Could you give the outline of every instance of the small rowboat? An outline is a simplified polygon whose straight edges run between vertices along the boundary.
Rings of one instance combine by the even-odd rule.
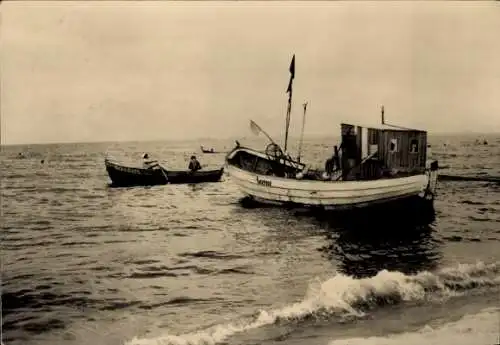
[[[200,146],[202,153],[208,154],[212,154],[221,153],[219,152],[214,151],[214,149],[213,148],[209,149],[206,149],[202,146]]]
[[[200,146],[202,153],[207,154],[224,154],[229,152],[227,151],[216,151],[212,148],[208,149],[206,149],[202,146]]]
[[[106,158],[105,161],[106,170],[112,182],[112,186],[118,187],[133,186],[146,186],[172,184],[191,184],[209,182],[219,182],[225,169],[221,168],[216,170],[203,170],[194,172],[188,171],[171,171],[160,167],[152,169],[147,169],[120,165]]]

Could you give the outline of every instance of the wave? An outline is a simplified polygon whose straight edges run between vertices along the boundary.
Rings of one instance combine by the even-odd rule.
[[[234,323],[217,325],[194,333],[179,335],[165,335],[160,337],[148,339],[133,338],[125,345],[180,345],[217,344],[238,333],[281,322],[299,321],[312,317],[326,316],[330,318],[338,317],[342,319],[355,317],[364,317],[369,310],[386,305],[410,302],[416,302],[439,301],[465,293],[469,290],[474,289],[500,286],[500,262],[489,264],[479,262],[475,264],[462,264],[432,272],[426,271],[411,275],[407,275],[397,271],[382,270],[376,275],[369,278],[356,279],[352,277],[338,273],[328,280],[311,284],[303,300],[279,309],[258,312],[254,317],[244,317]]]
[[[497,308],[488,308],[476,314],[468,315],[457,321],[434,327],[428,325],[415,332],[407,332],[381,337],[376,337],[337,339],[330,342],[329,345],[397,345],[401,344],[412,345],[418,345],[422,344],[431,345],[463,345],[478,344],[491,345],[499,343],[498,324],[498,314],[500,310]]]

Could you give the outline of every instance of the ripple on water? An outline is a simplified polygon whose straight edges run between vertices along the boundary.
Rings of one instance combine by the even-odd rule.
[[[179,256],[184,257],[206,258],[213,259],[228,259],[228,260],[232,259],[236,259],[245,258],[245,256],[236,254],[231,254],[225,253],[209,250],[205,250],[203,251],[191,252],[187,252],[179,254]]]

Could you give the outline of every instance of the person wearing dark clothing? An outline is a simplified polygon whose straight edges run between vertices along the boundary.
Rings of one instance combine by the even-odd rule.
[[[330,175],[335,171],[339,169],[340,169],[340,162],[339,151],[337,146],[334,146],[334,155],[326,161],[325,165],[325,169],[326,173]]]
[[[339,170],[341,168],[340,163],[340,159],[339,150],[337,146],[335,144],[334,149],[334,154],[333,158],[334,164],[334,168],[335,170]]]
[[[188,169],[192,171],[190,172],[195,172],[201,169],[202,168],[200,163],[199,162],[196,158],[195,156],[191,156],[191,157]]]
[[[333,173],[334,169],[334,160],[332,157],[328,159],[325,164],[325,172],[329,175],[331,175]]]

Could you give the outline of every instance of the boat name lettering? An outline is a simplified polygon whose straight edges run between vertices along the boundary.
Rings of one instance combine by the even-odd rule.
[[[271,181],[270,180],[260,179],[258,176],[257,178],[257,183],[259,184],[267,187],[271,187],[272,185]]]

